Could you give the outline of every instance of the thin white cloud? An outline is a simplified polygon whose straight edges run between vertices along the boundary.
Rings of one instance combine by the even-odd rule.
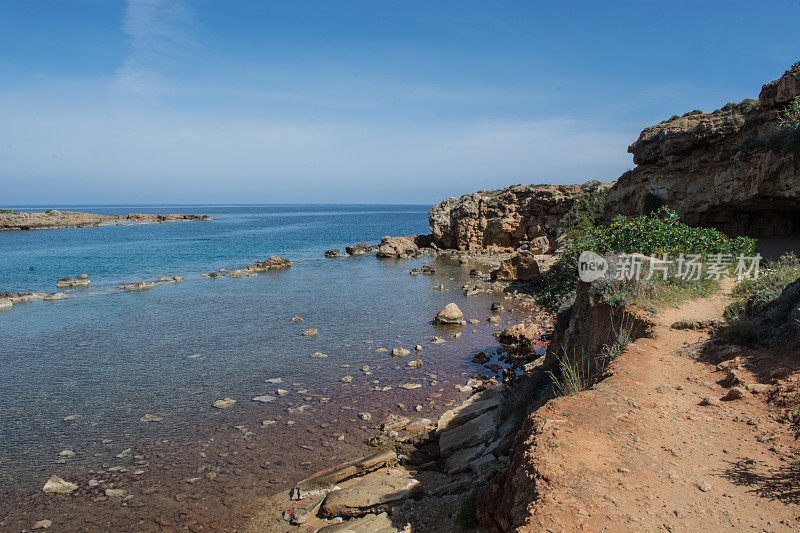
[[[122,23],[127,39],[127,54],[122,64],[117,70],[111,85],[112,96],[124,99],[133,97],[147,99],[157,97],[163,90],[165,79],[178,63],[191,57],[193,51],[197,46],[192,37],[196,19],[193,13],[183,0],[128,0]]]

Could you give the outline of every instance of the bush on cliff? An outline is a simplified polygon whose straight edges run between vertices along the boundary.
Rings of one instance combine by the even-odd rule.
[[[791,315],[800,299],[800,260],[792,252],[776,260],[764,264],[757,278],[741,280],[732,291],[732,303],[724,310],[725,323],[720,330],[722,336],[734,342],[745,345],[749,345],[769,339],[780,340],[785,336],[775,334],[776,328],[783,328],[785,333],[793,332],[797,335],[800,325]]]
[[[660,257],[664,254],[672,258],[684,255],[700,254],[704,259],[711,254],[755,255],[755,239],[743,237],[731,238],[714,229],[689,226],[681,222],[677,213],[665,206],[651,214],[635,217],[618,216],[607,225],[595,225],[587,228],[574,238],[544,281],[537,296],[539,302],[551,307],[558,307],[560,303],[569,298],[576,285],[578,276],[578,258],[583,251],[591,251],[601,255],[620,253],[630,254],[639,253],[647,256]]]
[[[574,201],[569,210],[565,213],[560,222],[560,226],[568,240],[574,239],[587,229],[600,223],[603,219],[605,202],[608,188],[603,186],[599,180],[592,180],[581,185],[581,193]]]

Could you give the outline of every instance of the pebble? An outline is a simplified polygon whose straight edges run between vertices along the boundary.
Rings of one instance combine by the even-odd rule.
[[[279,396],[283,396],[287,394],[288,394],[289,391],[282,389],[277,389],[276,394]]]
[[[73,421],[79,419],[81,415],[77,414],[72,414],[63,418],[64,421]]]
[[[52,526],[52,521],[47,519],[43,519],[45,520],[40,520],[35,523],[33,527],[33,529],[47,529]]]
[[[359,418],[364,421],[370,421],[372,420],[372,416],[371,413],[367,412],[362,412],[364,413],[359,413]]]
[[[302,335],[307,336],[315,336],[319,333],[318,332],[317,328],[310,328],[302,332]]]
[[[277,378],[272,378],[265,380],[266,383],[275,384],[282,383],[283,379],[279,377]]]
[[[64,457],[74,457],[77,453],[70,449],[66,449],[59,452],[59,456]]]
[[[320,352],[314,352],[312,355],[312,357],[321,358],[329,357],[325,354]]]
[[[400,386],[400,387],[407,390],[411,390],[421,388],[422,384],[412,383],[405,383],[401,385]]]
[[[276,424],[276,421],[274,420],[266,420],[262,421],[262,426],[267,426],[271,425]]]
[[[702,482],[697,483],[697,488],[703,492],[708,492],[711,488],[710,483],[709,485],[706,481],[702,481]]]
[[[344,383],[351,383],[353,378],[351,377],[353,376],[345,376],[341,378],[341,381]]]

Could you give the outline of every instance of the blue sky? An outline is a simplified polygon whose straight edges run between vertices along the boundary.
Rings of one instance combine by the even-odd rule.
[[[633,165],[626,148],[646,126],[693,109],[712,111],[728,101],[757,96],[762,84],[780,76],[800,55],[800,1],[590,2],[438,1],[216,1],[136,0],[58,1],[4,0],[0,5],[0,200],[4,205],[84,203],[431,203],[445,197],[518,183],[579,183],[595,177],[609,182]]]

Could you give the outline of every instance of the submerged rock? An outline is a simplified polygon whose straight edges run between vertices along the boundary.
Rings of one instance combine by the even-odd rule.
[[[219,409],[223,409],[228,408],[235,404],[236,400],[230,398],[226,398],[224,399],[215,401],[213,404],[214,407]]]
[[[79,487],[74,483],[68,482],[55,475],[52,475],[45,484],[42,490],[46,493],[55,494],[69,494]]]

